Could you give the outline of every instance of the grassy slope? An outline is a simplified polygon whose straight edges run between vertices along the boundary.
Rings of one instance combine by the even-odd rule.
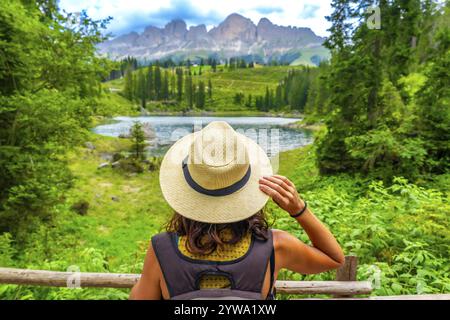
[[[109,89],[106,89],[104,93],[103,92],[98,101],[98,106],[95,114],[108,117],[119,115],[139,115],[139,106],[131,102],[116,92],[108,92]]]
[[[207,84],[208,79],[211,79],[213,90],[213,102],[206,105],[208,109],[217,110],[245,110],[245,106],[238,106],[233,103],[233,98],[236,93],[241,92],[247,99],[248,94],[253,95],[253,102],[256,95],[265,95],[266,86],[273,90],[280,80],[284,78],[288,70],[293,68],[284,66],[270,67],[265,67],[257,66],[254,68],[242,69],[238,69],[230,71],[216,72],[206,72],[199,76],[195,76],[194,79],[203,81]]]
[[[241,92],[245,95],[245,100],[250,93],[253,97],[253,104],[256,95],[264,95],[267,87],[274,89],[280,80],[286,76],[287,71],[297,67],[287,66],[255,66],[255,68],[228,70],[222,65],[217,67],[217,72],[212,72],[210,66],[199,66],[191,67],[194,82],[203,81],[207,87],[208,80],[212,80],[213,94],[212,100],[206,98],[206,111],[220,112],[226,114],[258,115],[262,113],[255,110],[249,110],[243,105],[237,105],[233,103],[233,98],[236,93]],[[108,90],[113,90],[108,95],[113,96],[115,100],[120,101],[126,100],[119,95],[119,91],[123,90],[124,82],[122,78],[104,83],[104,87]],[[181,107],[162,107],[160,103],[149,103],[148,108],[152,111],[156,112],[161,111],[180,111],[184,105],[184,100]],[[135,110],[139,109],[136,103],[127,102],[129,107]],[[202,74],[198,75],[201,67]],[[171,68],[169,72],[174,72]],[[193,110],[199,112],[203,110]]]
[[[97,167],[102,161],[97,152],[112,152],[127,148],[126,140],[103,137],[93,135],[94,139],[91,139],[97,150],[93,152],[83,149],[71,157],[70,167],[77,177],[75,185],[68,196],[68,204],[81,200],[87,200],[90,204],[88,216],[79,216],[73,213],[68,213],[68,217],[80,226],[81,237],[83,246],[98,248],[104,251],[111,268],[116,268],[122,264],[127,263],[131,253],[136,253],[143,244],[147,242],[152,234],[161,229],[169,214],[169,208],[163,199],[159,187],[158,172],[147,172],[137,175],[124,173],[111,168],[97,169]],[[111,197],[117,197],[119,201],[113,201]]]

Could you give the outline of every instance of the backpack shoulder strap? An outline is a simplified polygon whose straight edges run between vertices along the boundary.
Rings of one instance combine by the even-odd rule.
[[[270,284],[267,299],[270,300],[274,300],[276,294],[274,286],[275,278],[275,251],[273,247],[272,250],[270,257]]]
[[[192,264],[183,259],[179,256],[180,252],[175,249],[176,234],[165,232],[156,235],[152,237],[152,246],[155,253],[164,277],[169,293],[171,297],[195,290],[195,274],[200,273],[205,269],[200,265]]]

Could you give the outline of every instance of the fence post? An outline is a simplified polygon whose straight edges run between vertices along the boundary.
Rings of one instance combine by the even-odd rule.
[[[358,260],[357,256],[346,256],[345,259],[344,265],[336,271],[336,281],[356,281],[357,271]],[[334,295],[335,298],[346,298],[351,297],[351,295]]]

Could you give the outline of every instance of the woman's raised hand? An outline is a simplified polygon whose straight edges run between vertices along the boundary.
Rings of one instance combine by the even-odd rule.
[[[274,202],[278,204],[279,207],[286,211],[291,215],[294,215],[299,212],[303,209],[305,205],[304,201],[300,197],[295,186],[289,179],[283,176],[279,175],[274,175],[270,176],[265,176],[260,178],[259,182],[260,186],[260,190],[272,198]]]

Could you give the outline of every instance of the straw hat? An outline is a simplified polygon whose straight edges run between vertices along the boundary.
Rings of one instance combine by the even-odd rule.
[[[178,140],[167,152],[162,162],[160,170],[160,183],[163,195],[170,206],[178,213],[192,220],[208,223],[229,223],[243,220],[257,213],[267,202],[268,196],[259,190],[259,178],[264,175],[272,175],[272,169],[270,161],[263,149],[254,141],[242,134],[238,133],[227,123],[223,121],[214,121],[201,130],[185,136]]]

